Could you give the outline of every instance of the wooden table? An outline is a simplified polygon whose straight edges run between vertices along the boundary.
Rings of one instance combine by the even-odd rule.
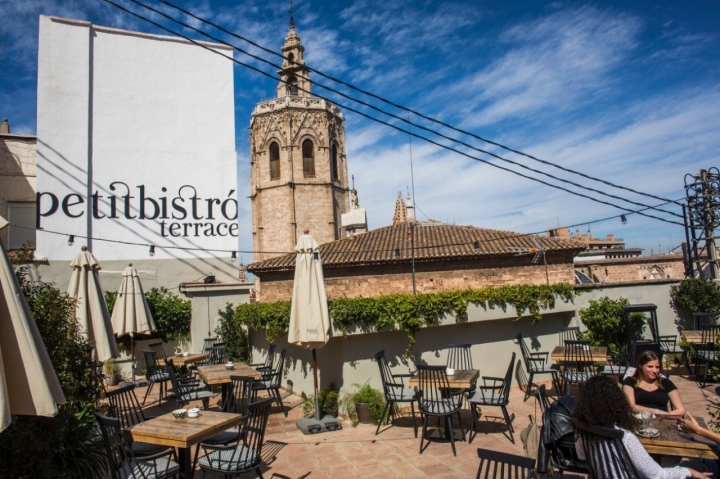
[[[693,458],[713,459],[717,460],[719,458],[717,448],[715,442],[707,439],[695,434],[690,434],[694,439],[685,438],[678,434],[677,421],[669,419],[659,420],[657,417],[653,422],[653,427],[659,430],[660,434],[657,438],[645,438],[637,436],[639,440],[644,446],[648,453]],[[701,422],[701,418],[697,418],[703,427],[705,422]]]
[[[480,372],[479,370],[456,370],[454,375],[448,377],[449,386],[452,388],[462,388],[469,389],[478,380]],[[419,376],[416,374],[409,379],[409,387],[419,387]]]
[[[607,363],[607,347],[598,347],[590,346],[590,353],[592,361],[596,362]],[[551,354],[551,359],[556,362],[561,362],[565,360],[565,346],[556,346],[553,350]]]
[[[177,366],[183,367],[196,362],[204,360],[209,356],[203,353],[193,353],[186,356],[170,356],[166,359],[172,360],[174,365]],[[162,365],[166,365],[164,359],[159,359],[159,363]]]
[[[230,375],[247,376],[252,377],[257,380],[261,378],[261,373],[244,363],[234,363],[234,369],[230,370],[226,369],[224,364],[201,366],[197,368],[198,373],[205,383],[209,385],[221,385],[222,389],[222,404],[224,404],[228,392],[227,387],[231,382]]]
[[[123,430],[126,437],[132,440],[178,448],[178,458],[180,466],[181,477],[192,478],[193,474],[191,462],[192,454],[191,447],[224,430],[231,428],[240,424],[242,416],[238,414],[202,410],[198,418],[174,419],[172,412],[140,423]]]
[[[702,343],[702,331],[698,330],[681,330],[682,335],[688,343]]]

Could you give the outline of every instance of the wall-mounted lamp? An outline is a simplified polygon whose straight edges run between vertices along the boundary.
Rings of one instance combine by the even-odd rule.
[[[74,243],[74,235],[69,235],[68,242],[67,241],[68,246],[72,246]]]
[[[625,215],[622,215],[620,216],[622,224],[625,225],[627,224],[627,219]]]
[[[237,258],[237,253],[236,251],[232,251],[231,255],[231,259],[234,260],[238,259]]]
[[[150,256],[154,256],[155,254],[155,246],[153,245],[151,245],[149,249],[149,254]]]

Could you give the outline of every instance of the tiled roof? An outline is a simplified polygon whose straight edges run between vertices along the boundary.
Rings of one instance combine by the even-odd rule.
[[[414,244],[415,260],[425,262],[504,255],[512,256],[520,250],[535,248],[532,238],[549,251],[560,251],[575,254],[585,249],[585,245],[576,241],[466,226],[462,226],[437,223],[417,223],[414,229]],[[320,251],[324,267],[333,267],[396,263],[409,261],[412,255],[410,222],[395,225],[379,228],[362,234],[334,241],[320,246]],[[246,269],[251,272],[294,269],[296,254],[288,254],[247,265]],[[475,249],[475,242],[479,244],[479,250]],[[400,249],[398,257],[396,249]]]

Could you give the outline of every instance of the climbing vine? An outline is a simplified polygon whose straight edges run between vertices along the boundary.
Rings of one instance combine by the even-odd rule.
[[[443,315],[453,314],[457,323],[466,318],[468,307],[471,303],[486,309],[500,308],[506,311],[509,305],[514,307],[518,319],[527,314],[533,317],[533,324],[541,320],[541,309],[553,309],[558,296],[563,302],[572,302],[576,294],[573,284],[559,283],[552,285],[520,285],[482,288],[423,294],[396,294],[367,298],[340,298],[329,302],[329,308],[334,326],[345,334],[354,330],[373,332],[388,327],[396,327],[408,334],[409,342],[405,354],[410,357],[416,334],[422,327],[436,325]],[[267,340],[271,342],[288,331],[291,304],[288,300],[279,302],[242,304],[236,307],[234,313],[229,320],[227,313],[222,321],[232,320],[234,327],[245,326],[253,330],[265,330]]]

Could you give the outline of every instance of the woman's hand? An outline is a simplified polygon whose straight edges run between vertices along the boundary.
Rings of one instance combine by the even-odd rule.
[[[701,428],[702,429],[695,419],[690,414],[686,414],[687,419],[679,418],[678,421],[681,424],[684,431],[695,433],[700,433]]]
[[[688,468],[691,474],[691,478],[703,479],[708,478],[712,478],[714,473],[710,472],[700,472],[690,468]]]

